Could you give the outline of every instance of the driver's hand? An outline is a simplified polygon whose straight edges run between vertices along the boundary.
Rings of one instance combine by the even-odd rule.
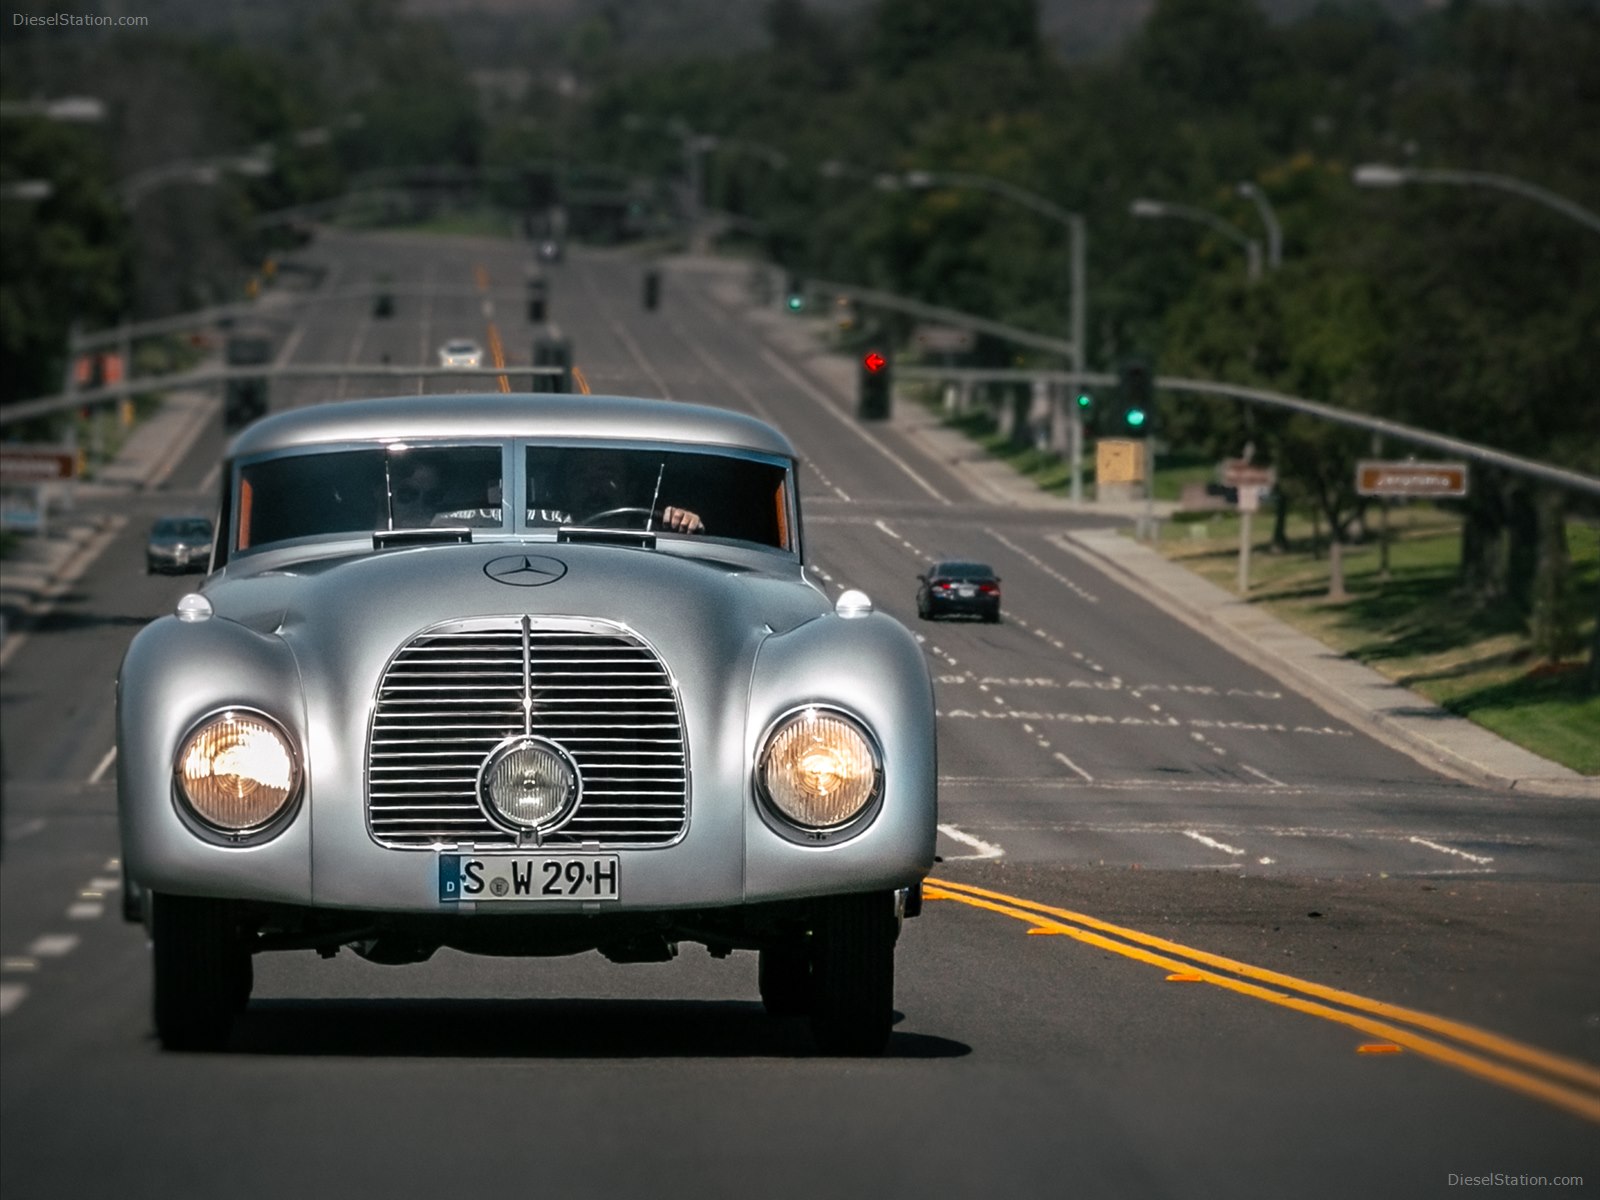
[[[679,533],[700,533],[704,531],[704,525],[697,513],[681,508],[669,506],[662,511],[662,523],[665,527]]]

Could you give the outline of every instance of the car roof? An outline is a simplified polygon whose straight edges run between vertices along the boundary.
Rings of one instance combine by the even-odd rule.
[[[962,560],[938,560],[933,565],[933,569],[937,572],[951,572],[958,571],[970,574],[994,574],[994,570],[990,565],[978,562]]]
[[[450,438],[475,439],[536,438],[647,441],[728,447],[795,459],[793,447],[781,432],[755,417],[724,409],[675,401],[630,397],[557,394],[472,394],[404,396],[343,401],[286,410],[256,421],[236,435],[228,450],[228,458],[320,445]]]

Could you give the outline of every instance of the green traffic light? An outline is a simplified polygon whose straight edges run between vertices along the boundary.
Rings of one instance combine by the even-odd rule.
[[[804,301],[802,297],[798,295],[790,295],[787,300],[787,307],[792,311],[798,311],[802,309]]]
[[[1135,408],[1127,411],[1126,416],[1126,423],[1130,426],[1136,428],[1143,426],[1146,419],[1145,411]]]
[[[1092,405],[1093,397],[1086,393],[1082,393],[1077,396],[1077,405],[1082,409],[1087,409]]]

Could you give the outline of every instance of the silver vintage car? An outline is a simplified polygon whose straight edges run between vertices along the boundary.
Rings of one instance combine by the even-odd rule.
[[[211,567],[200,588],[133,638],[118,678],[119,807],[129,914],[151,930],[156,1033],[167,1048],[218,1048],[251,993],[253,954],[282,949],[350,950],[380,964],[420,963],[442,947],[492,955],[564,955],[596,950],[615,962],[666,961],[685,940],[712,951],[758,950],[761,998],[771,1013],[807,1017],[824,1053],[881,1053],[893,1018],[894,946],[935,857],[935,717],[930,673],[914,636],[854,590],[830,599],[805,571],[794,449],[772,426],[739,413],[681,403],[595,396],[487,395],[359,400],[285,412],[253,423],[229,447]]]

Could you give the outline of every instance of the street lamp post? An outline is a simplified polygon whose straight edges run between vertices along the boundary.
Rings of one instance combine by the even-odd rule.
[[[1004,181],[983,175],[913,170],[902,176],[905,186],[918,189],[939,188],[976,189],[1000,195],[1066,226],[1069,234],[1069,336],[1074,387],[1081,387],[1085,369],[1086,293],[1086,226],[1082,214],[1065,210],[1037,194]],[[1083,439],[1081,416],[1075,406],[1070,406],[1069,425],[1071,474],[1070,495],[1074,503],[1082,500],[1081,456]]]
[[[1257,208],[1267,232],[1267,269],[1275,271],[1281,266],[1282,256],[1282,231],[1273,208],[1260,188],[1251,181],[1242,181],[1237,186],[1238,194],[1251,200]]]
[[[1377,163],[1368,163],[1355,167],[1351,177],[1357,185],[1367,187],[1398,187],[1412,182],[1488,187],[1510,192],[1537,201],[1575,220],[1596,232],[1600,232],[1600,215],[1549,190],[1516,178],[1492,173],[1462,170],[1413,168]]]
[[[1259,280],[1262,269],[1262,259],[1260,243],[1229,222],[1205,210],[1185,205],[1151,199],[1141,198],[1133,201],[1129,210],[1131,215],[1141,218],[1178,218],[1192,220],[1203,224],[1242,246],[1246,252],[1248,277],[1253,281]]]

